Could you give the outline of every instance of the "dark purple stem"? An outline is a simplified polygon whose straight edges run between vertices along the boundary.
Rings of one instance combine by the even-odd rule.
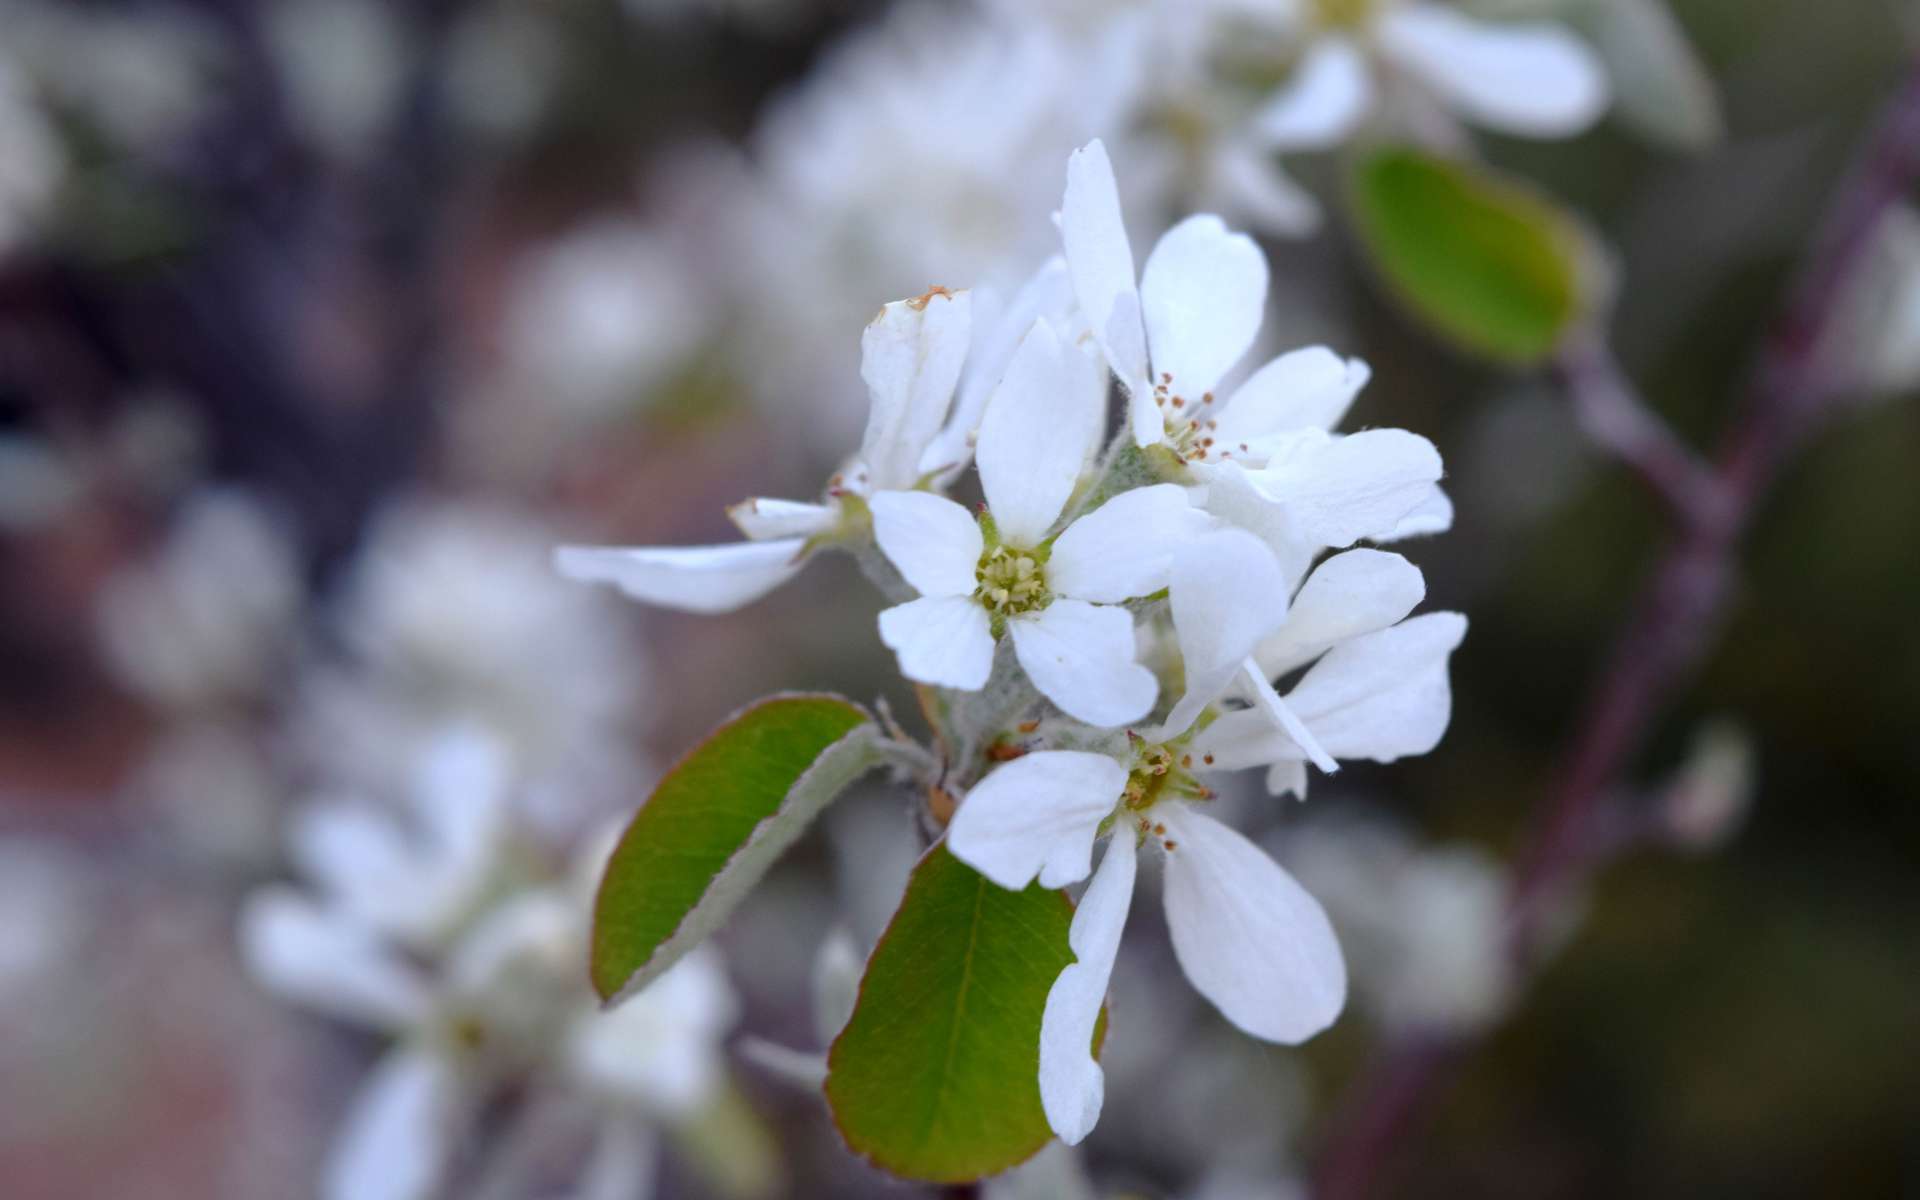
[[[1518,864],[1510,903],[1510,950],[1524,977],[1539,961],[1555,905],[1605,864],[1605,855],[1594,852],[1609,796],[1669,694],[1700,656],[1722,615],[1741,536],[1784,460],[1820,423],[1837,391],[1823,376],[1822,352],[1826,323],[1869,246],[1881,219],[1920,172],[1920,63],[1914,63],[1887,105],[1868,143],[1836,194],[1779,316],[1760,351],[1742,415],[1709,468],[1702,467],[1638,399],[1602,347],[1577,343],[1558,363],[1588,432],[1642,475],[1673,509],[1677,533],[1651,574],[1588,702],[1576,736]],[[1472,1048],[1472,1038],[1423,1035],[1389,1041],[1350,1093],[1321,1155],[1316,1179],[1318,1200],[1354,1200],[1374,1193],[1392,1149],[1404,1139]]]

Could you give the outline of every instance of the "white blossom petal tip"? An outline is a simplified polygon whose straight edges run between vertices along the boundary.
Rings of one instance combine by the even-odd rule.
[[[971,789],[956,812],[947,834],[950,851],[992,881],[1011,890],[1023,889],[1038,878],[1043,886],[1057,888],[1084,879],[1090,871],[1092,846],[1100,823],[1112,812],[1127,781],[1127,768],[1104,755],[1076,751],[1038,751],[1001,765]]]
[[[765,596],[798,573],[804,563],[805,538],[790,537],[771,540],[698,547],[636,547],[560,546],[554,554],[557,571],[571,581],[612,584],[630,597],[652,605],[700,614],[719,614],[737,610]]]

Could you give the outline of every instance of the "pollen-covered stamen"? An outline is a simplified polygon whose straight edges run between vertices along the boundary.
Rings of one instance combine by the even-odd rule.
[[[1149,821],[1145,816],[1162,799],[1211,800],[1214,793],[1195,779],[1189,771],[1194,759],[1177,742],[1169,744],[1150,743],[1129,732],[1129,738],[1133,746],[1133,764],[1121,796],[1124,807],[1140,816],[1140,827],[1144,832],[1163,833],[1165,828]]]
[[[995,616],[1011,616],[1044,608],[1053,599],[1046,585],[1044,565],[1031,551],[1000,544],[988,550],[980,558],[976,574],[978,583],[974,595]]]
[[[1162,415],[1164,437],[1167,444],[1183,460],[1195,462],[1232,456],[1216,450],[1214,433],[1218,423],[1214,418],[1216,399],[1213,392],[1205,392],[1197,400],[1176,392],[1173,376],[1164,372],[1154,387],[1154,400]]]

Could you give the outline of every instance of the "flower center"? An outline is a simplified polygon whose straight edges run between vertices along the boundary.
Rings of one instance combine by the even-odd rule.
[[[1370,24],[1378,6],[1378,0],[1314,0],[1313,7],[1316,21],[1323,29],[1359,30]]]
[[[1218,422],[1211,416],[1216,399],[1212,392],[1206,392],[1196,401],[1176,392],[1172,375],[1163,373],[1154,388],[1154,399],[1162,414],[1165,441],[1178,457],[1189,462],[1203,461],[1211,457],[1232,457],[1224,453],[1216,454],[1214,433]]]
[[[994,617],[1003,618],[1045,608],[1053,598],[1047,589],[1043,563],[1030,551],[1006,545],[996,545],[984,552],[976,570],[977,584],[974,596]]]
[[[1191,772],[1195,764],[1194,756],[1186,750],[1181,738],[1172,743],[1149,743],[1130,733],[1129,737],[1133,744],[1133,762],[1122,795],[1123,806],[1135,814],[1145,814],[1162,799],[1172,797],[1191,800],[1209,800],[1215,794],[1195,779]]]

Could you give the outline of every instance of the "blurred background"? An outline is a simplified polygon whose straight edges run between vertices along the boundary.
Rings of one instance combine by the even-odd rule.
[[[885,789],[851,796],[783,863],[680,988],[601,1043],[576,950],[595,848],[665,764],[728,712],[777,688],[830,688],[910,712],[852,564],[834,558],[745,612],[711,619],[648,611],[552,575],[553,544],[731,541],[723,506],[750,495],[811,497],[860,435],[859,330],[881,303],[940,285],[1012,285],[1049,253],[1067,151],[1106,137],[1142,240],[1206,199],[1172,166],[1133,75],[1160,59],[1108,36],[1103,4],[733,0],[0,0],[0,1179],[11,1199],[313,1196],[324,1178],[342,1195],[791,1197],[927,1195],[860,1166],[775,1049],[818,1050],[844,961],[872,945],[917,848]],[[1571,734],[1582,695],[1662,539],[1660,514],[1634,481],[1587,446],[1551,374],[1486,366],[1439,342],[1384,295],[1338,207],[1338,154],[1287,163],[1328,210],[1311,237],[1271,237],[1273,346],[1326,341],[1373,364],[1356,423],[1408,427],[1441,446],[1459,513],[1452,533],[1413,545],[1435,606],[1469,613],[1450,734],[1431,756],[1318,781],[1306,806],[1243,798],[1243,816],[1330,906],[1354,957],[1359,1000],[1334,1032],[1297,1051],[1238,1038],[1180,985],[1163,936],[1130,937],[1115,995],[1109,1115],[1078,1158],[1011,1185],[1031,1197],[1132,1194],[1237,1200],[1294,1195],[1337,1099],[1383,1031],[1420,1019],[1501,1023],[1410,1146],[1393,1195],[1920,1197],[1920,483],[1920,337],[1860,349],[1844,412],[1786,473],[1759,513],[1727,620],[1622,786],[1693,799],[1662,847],[1626,855],[1569,913],[1563,944],[1533,989],[1509,997],[1488,944],[1505,868]],[[1476,140],[1483,158],[1560,198],[1609,248],[1616,351],[1656,408],[1702,447],[1731,419],[1754,349],[1843,166],[1910,63],[1920,14],[1895,0],[1673,0],[1671,17],[1698,64],[1694,124],[1648,132],[1629,109],[1569,141]],[[1913,303],[1914,240],[1888,236],[1874,315]],[[387,1170],[341,1180],[343,1144]]]

